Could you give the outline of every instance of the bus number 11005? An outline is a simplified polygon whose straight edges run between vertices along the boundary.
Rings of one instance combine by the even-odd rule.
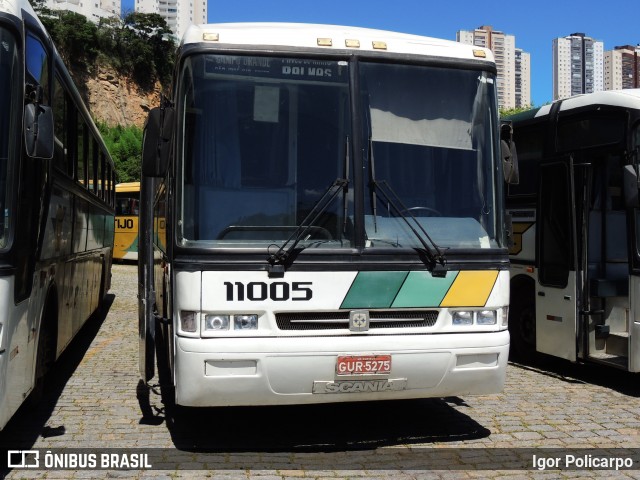
[[[224,282],[226,289],[226,301],[242,301],[246,300],[253,301],[264,301],[268,299],[275,301],[306,301],[311,300],[313,293],[311,289],[312,282],[292,282],[291,285],[286,282],[275,282],[268,284],[264,282],[251,282],[247,283],[239,282]]]

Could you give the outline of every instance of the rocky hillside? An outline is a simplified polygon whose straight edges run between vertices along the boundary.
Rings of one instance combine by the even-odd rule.
[[[123,77],[112,70],[104,67],[98,67],[97,72],[86,79],[86,94],[88,98],[88,105],[92,114],[98,121],[103,122],[110,126],[120,125],[124,126],[135,125],[139,127],[143,127],[148,111],[152,108],[159,105],[161,89],[159,83],[150,91],[144,91],[129,78]]]

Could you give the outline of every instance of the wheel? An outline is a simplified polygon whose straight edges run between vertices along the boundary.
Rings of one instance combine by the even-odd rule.
[[[536,318],[535,303],[526,298],[517,298],[512,303],[509,313],[508,327],[510,335],[510,359],[516,360],[529,361],[533,360],[536,352]]]
[[[169,344],[170,340],[170,332],[169,327],[156,321],[155,332],[155,342],[156,360],[158,375],[158,379],[161,386],[168,386],[172,385],[172,381],[170,355],[170,348]]]
[[[40,331],[38,338],[36,357],[35,375],[33,388],[26,402],[29,408],[35,408],[41,401],[44,395],[46,375],[54,361],[55,355],[55,343],[52,334],[45,321],[46,317],[41,322]]]
[[[416,212],[424,212],[425,215],[418,213],[417,216],[431,216],[442,217],[442,213],[435,209],[429,207],[421,206],[414,207],[408,208],[400,212],[404,214],[409,213],[416,216]]]

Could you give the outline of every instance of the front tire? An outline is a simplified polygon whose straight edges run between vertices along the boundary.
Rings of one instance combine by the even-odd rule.
[[[34,380],[34,385],[32,390],[26,401],[27,405],[31,408],[35,408],[42,400],[44,396],[46,380],[46,376],[54,362],[55,358],[55,339],[52,334],[51,329],[47,324],[45,317],[41,323],[38,340]]]
[[[510,359],[528,362],[534,359],[536,351],[536,317],[535,302],[524,291],[516,292],[514,300],[510,308],[508,325],[510,336]]]

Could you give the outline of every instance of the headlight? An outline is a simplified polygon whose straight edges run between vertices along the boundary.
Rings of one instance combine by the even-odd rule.
[[[234,330],[258,330],[258,315],[254,314],[248,315],[234,315]]]
[[[477,325],[496,325],[497,321],[497,312],[494,310],[486,310],[477,312],[477,319],[476,321]]]
[[[231,328],[232,323],[233,325],[233,330],[239,331],[242,330],[258,330],[258,314],[238,314],[234,315],[228,314],[208,313],[203,315],[202,322],[202,331],[201,333],[203,337],[210,337],[229,331]]]
[[[229,330],[230,320],[230,315],[212,314],[206,314],[204,317],[204,321],[203,332],[210,331],[216,331]]]
[[[453,311],[452,314],[452,324],[457,326],[464,325],[473,325],[473,312],[469,311]]]
[[[192,311],[180,311],[180,328],[183,332],[187,332],[194,333],[197,329],[197,325],[196,321],[197,317],[197,313]]]

